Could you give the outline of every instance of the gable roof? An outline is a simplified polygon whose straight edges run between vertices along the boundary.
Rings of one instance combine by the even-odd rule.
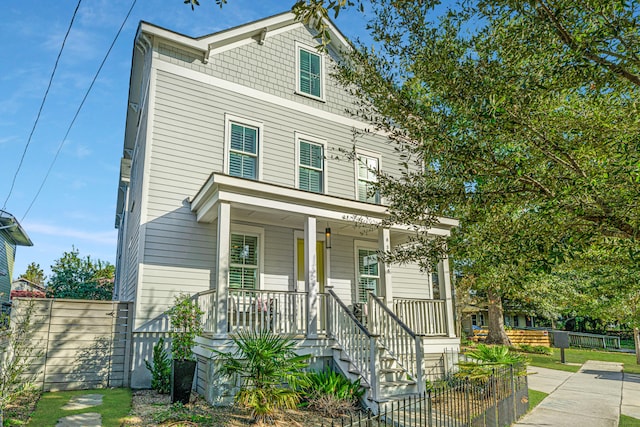
[[[140,22],[136,40],[144,33],[154,35],[203,53],[203,62],[207,62],[211,53],[238,42],[248,41],[252,39],[261,43],[274,32],[279,32],[295,25],[302,25],[296,18],[295,14],[289,11],[210,34],[194,38],[144,21]],[[329,45],[338,51],[351,49],[351,45],[339,29],[329,20],[325,19],[331,39]]]
[[[3,232],[14,244],[24,246],[33,246],[32,242],[28,236],[15,217],[11,214],[5,211],[0,210],[0,232]]]

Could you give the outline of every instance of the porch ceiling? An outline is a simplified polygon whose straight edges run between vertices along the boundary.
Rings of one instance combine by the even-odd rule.
[[[217,219],[217,207],[220,202],[228,202],[234,213],[234,218],[241,218],[253,222],[285,226],[295,228],[302,228],[306,217],[312,216],[318,218],[320,227],[330,227],[345,234],[367,234],[367,223],[372,225],[370,232],[377,233],[376,226],[388,214],[386,206],[372,204],[320,194],[315,194],[300,190],[233,177],[223,174],[213,173],[191,201],[191,210],[195,213],[198,222],[211,223]],[[448,235],[452,227],[457,226],[458,221],[447,218],[441,218],[440,223],[428,231],[435,235]],[[391,228],[396,233],[406,234],[409,230],[403,226]],[[360,224],[356,226],[355,219],[359,219]]]

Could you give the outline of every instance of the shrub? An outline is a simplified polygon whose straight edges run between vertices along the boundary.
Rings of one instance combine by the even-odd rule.
[[[171,360],[164,348],[164,339],[160,338],[153,348],[153,366],[145,359],[145,365],[152,375],[151,388],[162,394],[167,394],[170,392],[171,372]]]
[[[235,397],[236,403],[251,410],[252,416],[256,422],[273,422],[273,416],[278,410],[295,408],[301,400],[301,390],[308,385],[308,378],[303,370],[308,366],[306,359],[310,356],[298,356],[294,350],[295,344],[292,339],[277,335],[267,330],[254,331],[250,330],[240,332],[231,338],[237,348],[233,352],[225,353],[215,350],[220,373],[230,378],[239,377],[241,382],[240,389]]]
[[[351,381],[339,373],[327,368],[324,371],[308,373],[309,385],[305,390],[308,395],[309,406],[323,414],[324,416],[335,417],[342,415],[352,410],[357,406],[359,399],[363,396],[364,392],[359,379],[355,381]]]
[[[190,296],[185,293],[175,297],[175,304],[167,311],[173,330],[171,333],[172,341],[172,358],[178,360],[195,360],[192,350],[196,343],[196,337],[202,333],[201,317],[203,312],[198,306],[196,301],[192,300]]]

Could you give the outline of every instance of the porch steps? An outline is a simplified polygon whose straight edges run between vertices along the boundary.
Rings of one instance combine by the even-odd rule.
[[[333,359],[336,366],[349,380],[354,381],[360,379],[361,384],[365,390],[365,398],[367,402],[367,406],[373,406],[408,395],[415,395],[417,392],[417,384],[415,380],[409,378],[408,371],[397,364],[397,360],[386,352],[386,348],[380,346],[379,353],[379,363],[382,367],[379,371],[379,395],[374,398],[371,386],[340,345],[333,345]]]

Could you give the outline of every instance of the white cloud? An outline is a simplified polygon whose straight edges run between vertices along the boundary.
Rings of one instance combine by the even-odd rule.
[[[30,235],[33,235],[39,233],[46,235],[81,240],[101,244],[115,245],[117,241],[117,230],[109,231],[87,231],[75,229],[54,225],[43,223],[31,223],[29,222],[23,225]]]

